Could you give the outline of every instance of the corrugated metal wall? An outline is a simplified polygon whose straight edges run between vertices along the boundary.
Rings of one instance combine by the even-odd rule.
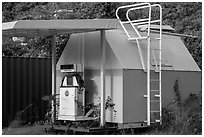
[[[46,95],[50,95],[51,94],[52,84],[51,75],[52,77],[52,70],[51,63],[52,63],[50,58],[27,58],[7,57],[3,57],[2,60],[2,113],[3,125],[7,123],[15,118],[16,113],[23,109],[30,104],[34,103],[37,107],[39,118],[39,120],[43,118],[46,112],[46,103],[41,100],[42,97]],[[31,114],[31,112],[28,113]]]

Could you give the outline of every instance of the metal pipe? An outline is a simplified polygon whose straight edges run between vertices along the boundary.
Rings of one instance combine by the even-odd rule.
[[[105,49],[106,51],[105,44],[105,30],[101,30],[101,65],[100,72],[101,88],[101,110],[100,115],[101,113],[100,121],[101,119],[100,124],[102,128],[105,124],[105,55],[106,57]]]
[[[119,21],[120,19],[120,23],[123,28],[123,29],[127,35],[129,39],[131,38],[124,26],[122,22],[121,21],[120,17],[118,15],[118,11],[121,9],[125,8],[129,8],[138,6],[147,5],[151,5],[148,3],[141,3],[137,4],[129,5],[118,7],[120,8],[117,8],[116,12],[116,16]],[[127,17],[127,13],[126,15],[126,19],[127,18],[129,23],[131,23],[131,20]],[[139,37],[141,37],[139,33],[138,33],[136,29],[135,31]],[[134,26],[133,29],[135,29]]]
[[[56,35],[54,35],[51,37],[52,41],[52,94],[55,98],[56,92]],[[54,100],[52,102],[52,122],[55,122],[56,120],[56,100],[54,97]]]
[[[148,21],[150,19],[140,19],[138,20],[127,21],[123,21],[122,24],[128,24],[132,23],[141,22]]]
[[[162,83],[161,85],[162,79],[162,73],[161,75],[162,72],[161,67],[162,63],[160,59],[159,69],[160,71],[159,77],[160,83],[159,81],[160,95],[160,124],[162,124],[162,96],[161,93],[162,95],[161,89],[162,91]],[[162,59],[162,7],[160,5],[156,5],[160,8],[160,21],[161,19],[160,24],[160,36],[159,43],[160,41],[159,47],[160,45],[159,49],[160,47],[160,53],[159,51],[160,55],[159,53],[159,58]]]
[[[143,5],[150,4],[148,3],[140,3],[138,4],[129,5],[118,7],[120,8],[117,8],[116,12],[116,16],[119,20],[120,19],[118,15],[118,11],[121,9],[125,8],[129,8]]]
[[[139,9],[144,8],[149,8],[150,9],[149,13],[151,11],[151,7],[149,6],[152,6],[148,3],[144,5],[148,5],[146,6],[132,8],[130,8],[126,13],[126,18],[127,18],[129,22],[131,22],[131,19],[129,17],[129,13],[130,11]],[[143,57],[140,46],[138,39],[136,39],[136,41],[138,48],[141,62],[143,70],[145,70],[144,62],[143,61]],[[141,36],[138,31],[135,27],[133,23],[130,23],[131,25],[134,30],[139,37],[140,39],[141,37]],[[140,21],[147,21],[145,20],[151,21],[149,17],[148,19],[140,19],[135,21],[139,21],[138,22],[141,23]]]
[[[137,7],[128,9],[126,13],[126,18],[127,18],[129,22],[131,22],[131,19],[129,17],[129,13],[130,11],[144,8],[150,8],[151,5],[148,3],[146,3],[144,4],[148,6]],[[134,30],[139,37],[141,37],[141,36],[138,31],[132,23],[130,23],[131,25]],[[151,21],[150,18],[147,20]],[[138,24],[142,24],[140,23],[135,23]]]
[[[128,9],[127,13],[126,11],[126,17],[128,15],[130,11],[135,10],[146,8],[149,8],[151,6],[150,3],[146,3],[147,6],[137,7],[132,8]]]
[[[128,37],[129,40],[131,38],[129,34],[124,26],[121,21],[119,21],[123,29]]]
[[[151,43],[150,39],[151,41],[150,36],[150,28],[151,14],[151,5],[149,8],[149,20],[148,27],[148,31],[147,38],[148,36],[147,54],[147,125],[150,125],[150,112],[151,114],[150,109],[150,70],[151,72],[150,67],[150,41]]]
[[[85,76],[83,75],[85,75],[84,68],[85,67],[84,60],[84,39],[85,35],[86,34],[82,33],[82,51],[81,55],[82,53],[81,64],[83,64],[82,67],[83,65],[83,70],[82,79],[85,80]],[[83,94],[83,104],[81,104],[85,107],[85,95],[85,91],[81,94]],[[84,116],[85,114],[85,108],[83,109],[84,110],[83,113]]]
[[[137,38],[136,41],[139,53],[140,57],[141,63],[143,70],[145,70],[144,60],[141,48],[139,42],[139,40]]]

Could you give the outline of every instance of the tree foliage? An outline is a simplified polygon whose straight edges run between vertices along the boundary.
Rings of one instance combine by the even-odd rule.
[[[176,33],[182,34],[186,34],[196,36],[198,36],[198,38],[194,38],[184,37],[182,39],[189,51],[200,68],[202,68],[202,3],[198,3],[194,2],[195,3],[189,2],[177,2],[175,3],[161,3],[161,4],[163,8],[163,20],[164,24],[169,25],[174,28]]]
[[[44,19],[48,20],[53,19],[80,19],[111,18],[115,18],[115,12],[117,8],[122,5],[127,5],[132,3],[105,2],[55,2],[57,3],[51,2],[52,3],[46,2],[2,2],[2,21],[6,22],[18,20],[35,20]],[[202,65],[202,7],[202,3],[190,2],[174,2],[169,3],[165,2],[166,3],[160,3],[163,9],[163,24],[168,25],[174,28],[176,33],[198,36],[198,38],[194,38],[184,37],[182,39],[188,49],[201,69]],[[12,38],[3,41],[3,56],[18,56],[41,57],[51,57],[50,42],[49,38],[43,37],[45,38],[35,38],[31,39],[25,38],[27,45],[24,45],[20,42],[15,42],[10,39]],[[59,57],[65,45],[69,38],[64,36],[65,35],[57,36],[57,53],[58,57]],[[145,14],[145,12],[139,12],[138,17]],[[120,15],[124,18],[124,13]],[[155,16],[156,12],[152,15]],[[135,16],[134,14],[131,16]]]

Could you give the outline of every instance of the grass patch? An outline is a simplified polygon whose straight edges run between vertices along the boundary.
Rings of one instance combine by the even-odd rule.
[[[200,93],[198,94],[191,94],[188,99],[187,99],[183,102],[182,103],[174,102],[167,106],[168,107],[163,108],[162,125],[161,125],[157,127],[150,128],[150,130],[146,133],[149,134],[157,134],[164,135],[162,134],[171,135],[181,134],[184,135],[201,135],[202,133],[202,94]]]
[[[115,135],[133,135],[137,134],[148,135],[201,135],[202,133],[202,94],[201,92],[198,94],[190,94],[188,98],[187,99],[183,101],[179,98],[178,98],[171,102],[167,106],[163,108],[162,113],[162,125],[157,126],[153,127],[138,129],[133,129],[119,130],[116,132],[110,134]],[[24,110],[19,112],[16,116],[16,119],[10,123],[9,128],[12,132],[9,131],[9,134],[20,134],[22,133],[16,129],[20,128],[23,131],[26,129],[27,126],[33,123],[38,120],[37,111],[35,105],[29,105],[29,106],[24,109]],[[76,127],[80,126],[85,127],[89,125],[89,124],[93,126],[99,126],[96,122],[96,125],[93,123],[76,123]],[[42,131],[39,133],[37,132],[39,125],[36,126],[38,127],[32,126],[33,130],[36,130],[36,132],[32,132],[32,134],[47,134]],[[33,112],[29,116],[31,117],[26,118],[28,112]],[[27,127],[28,128],[32,128],[31,127]],[[30,131],[29,129],[29,133],[31,133]],[[27,134],[27,132],[23,134]]]

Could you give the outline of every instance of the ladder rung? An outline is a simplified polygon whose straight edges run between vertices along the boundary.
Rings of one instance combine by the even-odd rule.
[[[160,80],[156,79],[152,79],[149,81],[154,82],[160,82]]]
[[[152,92],[161,91],[159,90],[149,90]]]
[[[152,113],[159,113],[161,111],[149,111]]]
[[[155,97],[161,97],[160,93],[159,95],[155,95]]]
[[[160,97],[160,95],[155,95],[155,97]],[[147,96],[148,95],[144,95],[145,99]],[[156,99],[156,101],[157,101],[157,100]],[[158,99],[158,101],[159,101],[159,100]]]
[[[157,122],[161,122],[161,120],[154,120]]]
[[[160,102],[160,100],[150,100],[150,102]]]

